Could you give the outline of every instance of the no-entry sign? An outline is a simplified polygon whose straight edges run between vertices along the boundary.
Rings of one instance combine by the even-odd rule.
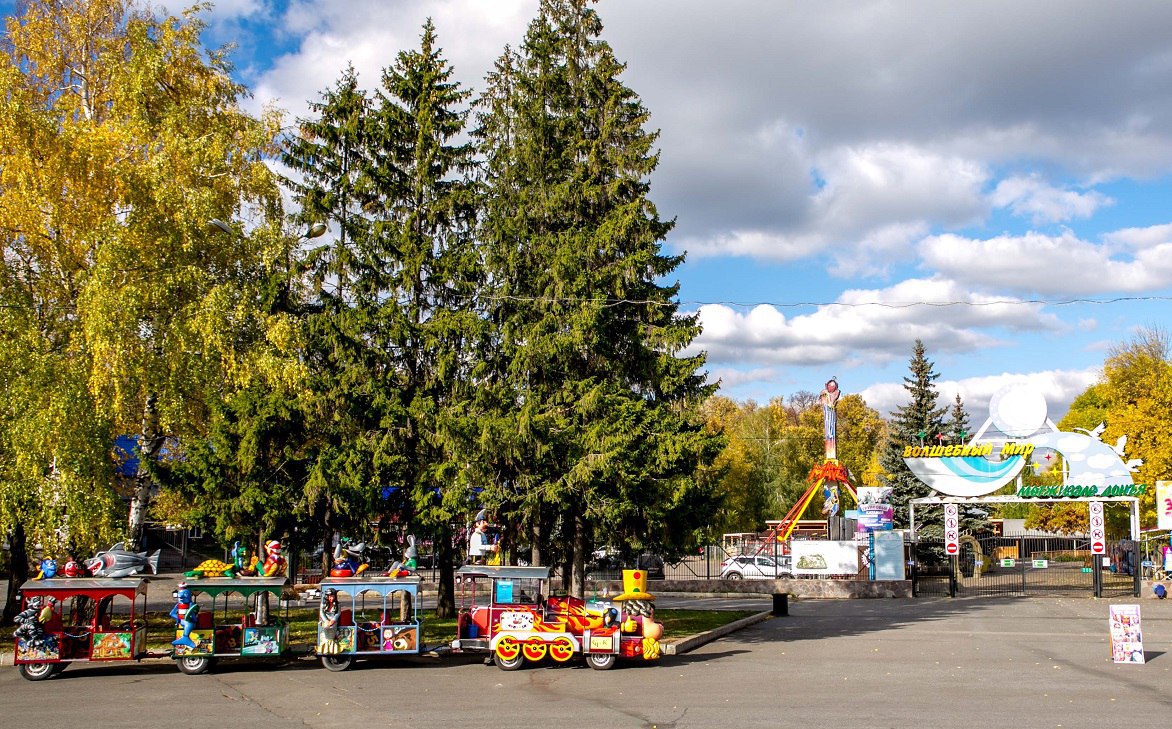
[[[944,528],[945,540],[945,550],[948,555],[957,555],[959,552],[959,543],[958,545],[959,533],[958,508],[956,504],[945,504],[944,508],[945,530]]]

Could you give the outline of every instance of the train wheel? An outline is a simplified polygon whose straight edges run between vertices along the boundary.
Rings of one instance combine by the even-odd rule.
[[[522,664],[524,659],[521,649],[521,644],[513,638],[509,637],[505,637],[499,641],[496,647],[494,655],[494,661],[499,668],[508,671],[517,670]]]
[[[547,644],[540,638],[534,637],[525,642],[522,647],[522,652],[525,658],[532,662],[538,662],[544,659],[547,653]]]
[[[549,646],[549,654],[555,662],[562,663],[568,661],[574,654],[574,646],[572,640],[564,635],[555,639]]]
[[[323,667],[332,672],[339,672],[347,670],[352,665],[352,657],[339,655],[323,655],[321,659]]]
[[[19,671],[24,678],[31,681],[38,681],[46,679],[55,674],[54,664],[50,663],[32,663],[28,664],[20,664]]]
[[[592,669],[599,670],[608,670],[614,666],[616,662],[616,655],[609,653],[591,653],[586,656],[587,663]]]
[[[205,673],[210,670],[212,664],[210,657],[196,656],[183,656],[178,659],[177,664],[180,671],[189,675],[197,675]]]

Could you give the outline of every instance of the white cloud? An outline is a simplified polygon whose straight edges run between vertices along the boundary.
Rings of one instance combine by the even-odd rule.
[[[1123,229],[1106,234],[1102,238],[1107,244],[1135,250],[1145,250],[1157,248],[1172,243],[1172,223],[1145,227],[1136,227]]]
[[[845,291],[834,304],[820,306],[815,312],[790,318],[772,305],[760,305],[743,314],[719,303],[698,308],[703,331],[688,351],[707,350],[710,361],[718,365],[751,362],[797,365],[820,365],[839,362],[848,367],[863,363],[880,364],[905,355],[913,341],[920,339],[936,352],[968,352],[1002,346],[1006,343],[987,330],[1038,331],[1063,328],[1056,318],[1044,312],[1040,305],[974,293],[955,282],[942,279],[912,279],[886,289]]]
[[[1098,369],[1079,370],[1052,370],[1022,373],[1009,373],[956,380],[941,380],[936,383],[939,407],[951,407],[957,394],[960,394],[975,433],[988,416],[988,405],[993,394],[1009,385],[1026,384],[1040,392],[1046,400],[1049,418],[1056,423],[1065,415],[1074,399],[1099,380],[1101,373]],[[879,383],[866,388],[860,393],[867,403],[885,417],[907,403],[908,393],[901,383]]]
[[[928,237],[919,244],[919,253],[925,267],[973,286],[1050,295],[1092,295],[1113,292],[1138,292],[1160,290],[1172,285],[1172,242],[1158,244],[1141,250],[1132,258],[1115,257],[1113,247],[1082,240],[1070,231],[1054,236],[1033,232],[1018,236],[1005,235],[985,240],[978,240],[950,234]],[[1137,234],[1129,237],[1133,240],[1143,237]]]
[[[727,367],[715,368],[709,372],[707,380],[711,383],[719,382],[723,388],[733,388],[752,383],[765,383],[777,381],[778,371],[773,368],[758,368],[743,370]]]
[[[792,225],[777,220],[772,228],[734,229],[704,237],[688,237],[681,244],[697,255],[743,255],[776,260],[791,260],[824,254],[832,272],[844,276],[883,273],[891,262],[903,259],[912,252],[912,245],[934,225],[957,226],[979,220],[989,208],[980,191],[989,175],[980,164],[962,158],[943,156],[926,149],[904,144],[879,143],[854,147],[835,147],[803,163],[818,184],[807,196],[803,208],[792,212]]]
[[[1035,225],[1067,221],[1073,218],[1090,218],[1098,208],[1114,203],[1110,198],[1096,191],[1081,192],[1053,187],[1036,174],[1026,176],[1015,176],[1000,181],[989,198],[995,207],[1009,208],[1017,216],[1030,217]]]

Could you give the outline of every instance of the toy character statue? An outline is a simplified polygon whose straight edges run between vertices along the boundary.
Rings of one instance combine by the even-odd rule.
[[[285,558],[281,554],[282,546],[278,540],[270,540],[265,543],[265,559],[259,570],[259,576],[268,577],[284,575],[287,566]]]
[[[417,568],[417,551],[415,543],[415,537],[412,535],[407,535],[406,539],[408,545],[403,556],[403,560],[395,562],[388,570],[386,574],[391,577],[403,577],[413,575]]]
[[[819,401],[823,408],[825,459],[830,460],[836,460],[836,407],[841,394],[836,378],[832,378],[826,382],[824,390],[819,394]]]
[[[40,570],[34,579],[50,579],[56,576],[58,571],[58,566],[56,560],[52,558],[44,558],[40,564]]]
[[[333,558],[333,565],[330,570],[330,577],[356,577],[368,568],[364,555],[366,544],[362,542],[354,544],[343,538],[335,548]]]
[[[52,618],[56,602],[55,598],[49,597],[42,602],[41,597],[32,597],[26,604],[26,608],[15,616],[16,628],[13,633],[13,637],[19,640],[23,640],[29,646],[38,647],[44,645],[46,641],[46,636],[44,627]]]
[[[85,577],[89,576],[89,572],[83,563],[70,559],[64,566],[62,570],[62,574],[67,577],[73,578],[80,577]]]
[[[340,618],[340,610],[337,595],[337,590],[333,588],[327,588],[322,594],[322,603],[319,613],[319,644],[317,648],[318,653],[325,654],[334,654],[340,652],[340,647],[337,640],[337,635]]]
[[[490,540],[488,533],[488,522],[487,511],[483,509],[476,514],[474,530],[470,536],[468,553],[471,563],[480,565],[487,564],[489,553],[498,553],[500,548],[499,543]]]
[[[654,603],[655,597],[647,592],[647,573],[643,570],[624,570],[622,574],[624,591],[612,600],[616,603],[620,603],[622,610],[620,628],[623,633],[642,635],[643,659],[654,660],[660,657],[659,639],[663,633],[663,625],[654,620]]]
[[[169,615],[176,621],[177,629],[182,628],[183,635],[171,643],[176,646],[182,646],[194,649],[198,644],[190,637],[197,623],[199,608],[190,589],[188,589],[185,582],[180,582],[175,595],[176,603]]]

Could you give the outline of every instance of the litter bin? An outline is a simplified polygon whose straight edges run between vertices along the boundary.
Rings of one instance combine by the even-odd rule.
[[[773,601],[772,616],[788,616],[788,593],[776,593],[772,595]]]

